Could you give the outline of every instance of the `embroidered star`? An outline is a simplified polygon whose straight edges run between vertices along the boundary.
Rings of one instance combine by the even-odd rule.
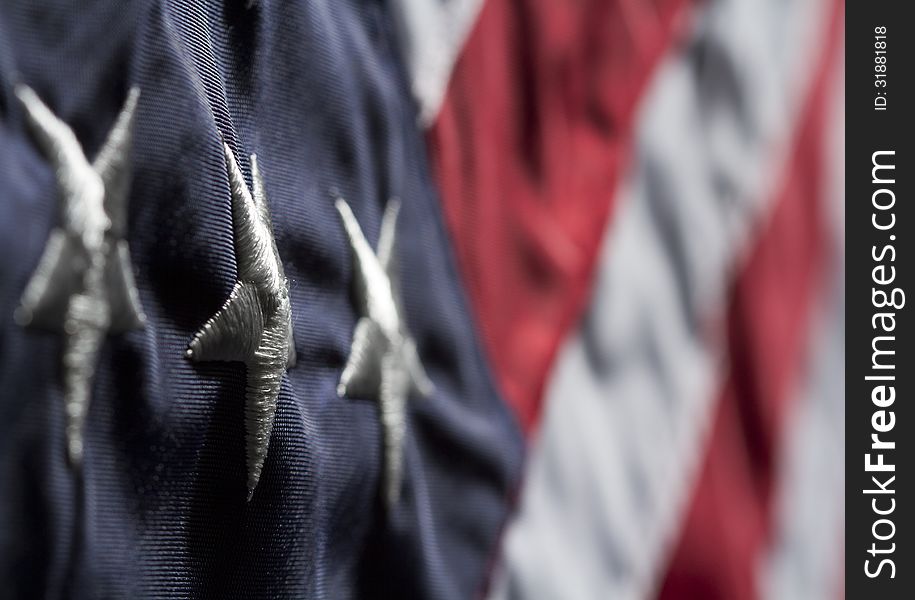
[[[425,397],[433,394],[434,388],[419,359],[415,343],[406,328],[395,287],[396,271],[393,262],[396,223],[400,204],[396,199],[390,201],[384,213],[377,255],[373,252],[348,204],[342,199],[337,199],[336,204],[351,246],[355,271],[355,289],[361,317],[356,324],[349,358],[339,381],[337,392],[340,397],[367,397],[379,400],[382,426],[385,462],[384,473],[384,499],[389,510],[399,501],[403,476],[403,448],[406,429],[406,400],[412,390]]]
[[[33,137],[54,167],[61,204],[60,224],[53,229],[38,265],[25,290],[15,316],[17,322],[24,326],[60,332],[64,335],[62,363],[63,392],[66,409],[67,452],[70,466],[80,467],[83,455],[83,432],[98,355],[106,335],[143,327],[145,320],[134,281],[126,235],[126,207],[131,175],[130,166],[133,123],[139,95],[138,88],[131,89],[119,115],[95,161],[90,164],[72,130],[51,111],[29,87],[19,84],[14,91],[24,108]]]
[[[260,478],[271,435],[282,376],[295,363],[295,356],[288,285],[276,246],[263,182],[255,155],[251,156],[253,195],[249,190],[234,155],[228,145],[224,144],[225,158],[230,182],[234,243],[237,265],[237,281],[228,299],[219,311],[203,325],[189,344],[186,356],[196,361],[229,361],[245,363],[247,371],[245,417],[247,481],[247,500],[251,499]]]

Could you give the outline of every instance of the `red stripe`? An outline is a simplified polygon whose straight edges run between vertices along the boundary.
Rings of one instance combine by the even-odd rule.
[[[455,69],[441,112],[429,133],[433,167],[440,186],[445,215],[456,249],[457,257],[496,377],[526,432],[538,421],[545,379],[560,343],[582,312],[631,133],[634,109],[652,70],[678,30],[678,16],[689,0],[583,0],[576,2],[538,2],[531,0],[487,0]]]
[[[828,247],[823,178],[825,130],[829,104],[829,79],[838,56],[843,27],[843,3],[835,1],[822,58],[818,62],[785,175],[773,201],[774,210],[736,281],[727,313],[729,370],[719,399],[707,453],[682,532],[660,593],[660,599],[700,598],[710,600],[752,599],[757,596],[757,568],[768,544],[773,523],[774,486],[779,466],[776,462],[794,385],[798,381],[807,340],[814,297],[819,291]]]

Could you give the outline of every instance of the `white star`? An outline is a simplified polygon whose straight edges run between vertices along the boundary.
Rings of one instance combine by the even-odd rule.
[[[14,318],[22,325],[64,333],[63,375],[68,457],[70,464],[77,467],[82,463],[84,426],[98,354],[107,333],[124,331],[143,327],[145,320],[134,281],[127,242],[123,239],[126,232],[126,205],[130,184],[131,143],[134,117],[139,95],[138,88],[131,89],[120,113],[95,161],[90,164],[72,130],[51,111],[29,87],[19,84],[14,92],[26,110],[28,122],[35,138],[54,168],[61,201],[61,224],[52,230],[42,257],[24,293]]]
[[[224,305],[195,335],[189,345],[187,356],[196,361],[235,361],[245,363],[247,370],[245,420],[246,436],[247,496],[249,501],[259,480],[268,448],[283,374],[294,364],[295,359],[288,285],[276,246],[263,183],[255,154],[251,156],[253,196],[249,191],[243,175],[229,146],[224,144],[225,158],[230,181],[235,250],[237,265],[237,282]]]
[[[435,390],[420,362],[414,342],[405,325],[392,281],[394,277],[393,257],[396,223],[400,205],[396,198],[390,201],[383,217],[377,256],[373,252],[348,204],[342,199],[337,199],[336,204],[353,251],[356,294],[362,316],[357,322],[349,358],[341,376],[337,391],[340,396],[377,398],[380,402],[385,454],[384,499],[390,510],[399,500],[403,475],[403,447],[406,429],[406,400],[411,389],[423,396],[430,396]]]

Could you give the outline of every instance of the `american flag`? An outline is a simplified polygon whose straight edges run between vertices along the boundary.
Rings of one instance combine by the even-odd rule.
[[[4,0],[0,16],[0,597],[151,598],[721,599],[836,600],[844,597],[844,2],[840,0],[163,0],[156,2]],[[39,325],[47,290],[60,302],[59,322]],[[96,243],[87,232],[89,206],[101,210]],[[124,310],[135,316],[129,327],[117,326]],[[97,186],[77,189],[72,172]]]

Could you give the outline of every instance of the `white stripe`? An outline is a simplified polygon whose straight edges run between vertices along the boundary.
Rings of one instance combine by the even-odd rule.
[[[398,30],[398,36],[404,61],[407,67],[413,94],[419,105],[421,125],[427,126],[433,122],[442,104],[455,62],[461,50],[483,4],[483,0],[395,0],[392,5]]]
[[[721,0],[711,5],[697,20],[693,42],[663,67],[651,88],[637,127],[637,167],[619,195],[620,212],[608,231],[591,307],[581,327],[562,350],[550,384],[540,438],[531,453],[518,515],[508,528],[492,591],[492,598],[645,598],[654,592],[681,521],[702,453],[723,370],[721,329],[729,280],[738,266],[752,228],[758,225],[783,163],[822,36],[825,1]]]
[[[809,376],[801,386],[796,410],[786,434],[777,504],[773,546],[760,571],[760,597],[776,600],[839,599],[842,595],[844,500],[844,461],[836,459],[844,456],[845,411],[844,364],[844,157],[844,63],[839,60],[833,82],[831,118],[826,145],[829,157],[824,198],[831,216],[833,250],[827,272],[833,281],[816,313],[809,361]]]

